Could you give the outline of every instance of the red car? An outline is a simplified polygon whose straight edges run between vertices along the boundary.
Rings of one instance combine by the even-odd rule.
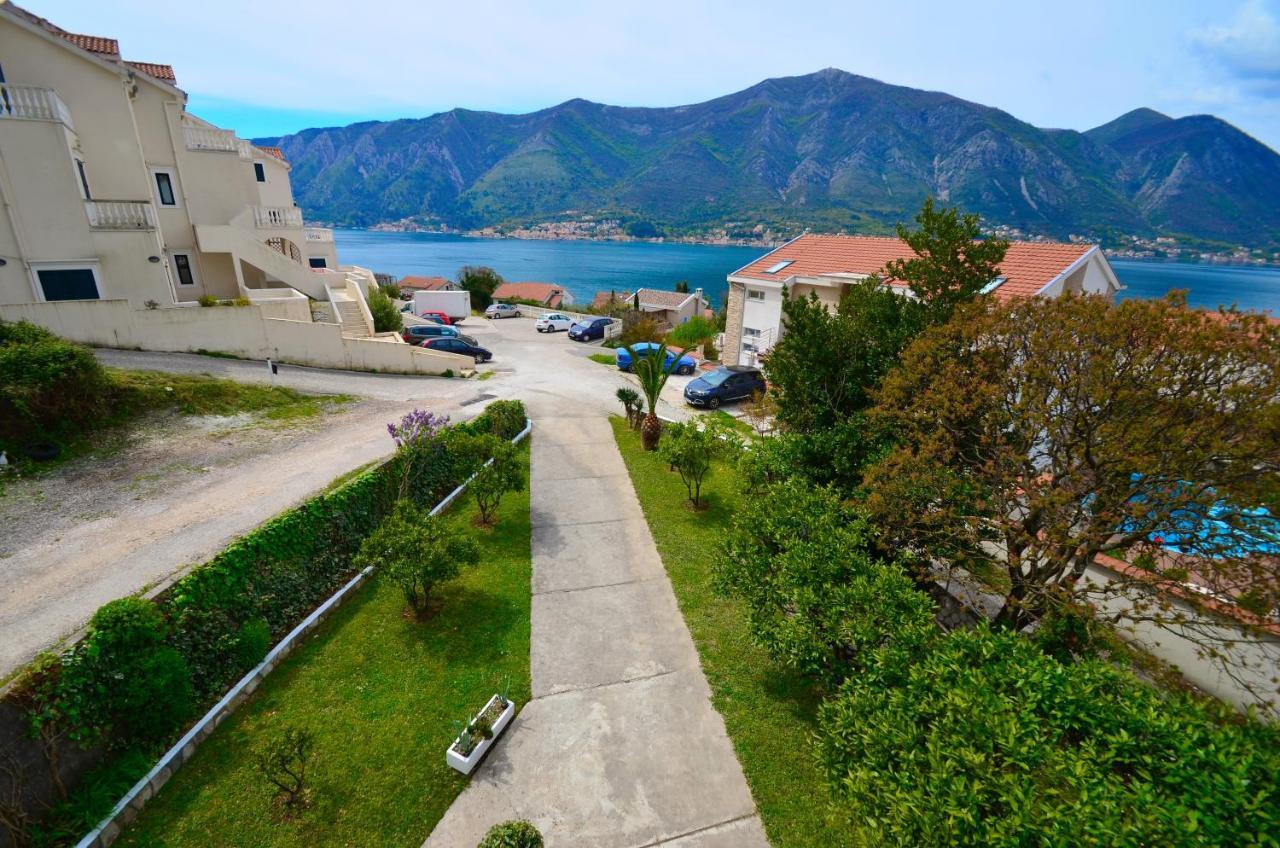
[[[447,315],[440,311],[429,310],[419,314],[419,317],[439,323],[448,326],[454,325],[454,321]]]

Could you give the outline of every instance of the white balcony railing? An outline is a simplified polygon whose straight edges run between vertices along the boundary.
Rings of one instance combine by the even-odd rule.
[[[240,153],[240,140],[236,138],[234,132],[220,129],[195,126],[184,126],[184,138],[187,149],[195,151],[212,151]]]
[[[91,228],[109,230],[150,230],[156,227],[154,211],[150,203],[142,201],[105,201],[91,200],[85,202],[85,208]]]
[[[312,227],[307,227],[304,232],[305,240],[309,242],[332,242],[334,238],[332,229]]]
[[[6,117],[60,122],[69,128],[73,127],[69,110],[53,89],[26,85],[0,84],[0,118]]]
[[[300,210],[294,207],[271,207],[255,206],[253,209],[255,226],[261,229],[302,228],[303,223],[302,214]]]

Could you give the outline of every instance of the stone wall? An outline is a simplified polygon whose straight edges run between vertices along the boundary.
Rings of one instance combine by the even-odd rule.
[[[737,364],[740,359],[741,336],[742,330],[742,318],[744,306],[745,288],[741,283],[730,282],[727,298],[727,318],[724,336],[724,346],[721,352],[721,361],[726,364]]]

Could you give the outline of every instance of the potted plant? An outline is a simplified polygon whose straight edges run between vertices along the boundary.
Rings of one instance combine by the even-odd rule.
[[[457,736],[446,752],[446,761],[448,765],[464,775],[469,775],[477,766],[485,754],[507,727],[515,713],[515,703],[504,694],[495,694],[479,712],[466,723],[459,723],[461,728]]]

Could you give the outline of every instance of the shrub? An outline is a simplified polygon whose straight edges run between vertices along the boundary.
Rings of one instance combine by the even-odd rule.
[[[431,593],[436,585],[456,577],[463,565],[474,565],[479,560],[479,550],[474,540],[458,531],[443,519],[429,514],[408,501],[400,501],[392,513],[363,543],[354,561],[357,568],[373,566],[400,587],[408,604],[420,621],[429,617]]]
[[[520,400],[498,400],[490,403],[483,412],[472,421],[470,428],[474,433],[487,433],[508,441],[512,440],[523,431],[527,424],[527,415],[525,407]]]
[[[294,809],[305,807],[309,802],[309,790],[306,784],[306,769],[314,744],[314,736],[307,730],[291,727],[271,739],[255,753],[255,765],[259,773],[278,790],[277,797],[281,797],[285,806]]]
[[[525,484],[523,469],[515,446],[494,436],[485,437],[487,451],[493,460],[479,470],[470,485],[479,510],[478,523],[485,526],[493,526],[501,498],[508,492],[524,490]]]
[[[0,321],[0,438],[19,439],[39,435],[46,437],[65,429],[87,424],[104,411],[109,385],[105,372],[91,351],[83,346],[64,341],[42,329],[28,323],[6,324]]]
[[[540,833],[534,825],[527,821],[520,820],[506,822],[496,825],[489,830],[477,848],[542,848],[544,842]]]
[[[693,316],[687,321],[674,328],[667,337],[668,343],[686,349],[692,348],[713,338],[717,332],[715,324],[702,316]]]
[[[254,305],[250,298],[244,295],[240,295],[233,299],[230,304],[236,307],[248,307]]]
[[[1162,693],[1098,659],[1062,665],[1016,634],[979,629],[947,634],[913,666],[874,662],[820,710],[821,759],[842,813],[874,843],[902,845],[1160,845],[1201,846],[1270,844],[1280,825],[1280,730],[1231,715],[1226,707]]]
[[[399,332],[403,326],[402,314],[396,301],[389,297],[378,288],[372,288],[366,296],[366,302],[373,320],[375,332]]]
[[[695,509],[701,507],[701,488],[717,457],[735,454],[742,447],[736,433],[715,419],[708,419],[701,427],[693,423],[669,427],[669,436],[659,446],[660,455],[679,474],[686,488],[688,499]]]
[[[271,634],[269,625],[264,618],[254,618],[242,624],[236,636],[235,647],[235,653],[239,665],[246,671],[254,667],[264,659],[270,647]]]
[[[643,415],[643,400],[638,392],[629,387],[622,387],[616,390],[615,396],[623,405],[626,419],[631,429],[638,429]]]
[[[656,320],[645,314],[636,312],[633,310],[623,314],[623,329],[620,339],[622,345],[627,346],[643,342],[661,342],[663,335],[660,331]]]
[[[833,492],[793,478],[770,488],[764,495],[743,500],[725,544],[724,557],[713,568],[718,587],[745,600],[753,639],[780,661],[832,688],[881,651],[908,660],[935,634],[932,601],[916,588],[898,564],[880,561],[872,551],[873,530],[863,515],[844,506]]]
[[[759,493],[774,485],[803,474],[804,449],[803,437],[785,433],[773,438],[754,441],[743,451],[738,461],[738,480],[741,491],[749,495]]]
[[[197,303],[202,307],[215,307],[219,305],[218,299],[214,295],[205,294],[197,298]]]

